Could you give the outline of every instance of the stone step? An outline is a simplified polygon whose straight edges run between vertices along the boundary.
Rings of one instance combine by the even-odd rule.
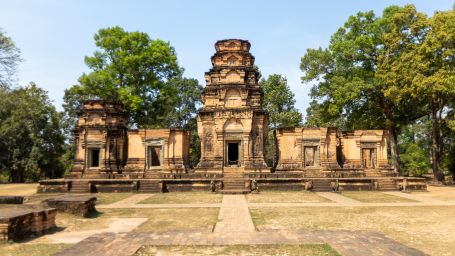
[[[313,191],[319,192],[330,191],[332,190],[331,184],[330,180],[313,180]]]
[[[138,192],[141,193],[161,193],[162,191],[162,186],[160,182],[158,181],[140,181]]]
[[[224,189],[220,191],[222,195],[223,194],[246,194],[250,193],[250,191],[246,189]]]
[[[76,181],[72,181],[71,190],[70,192],[73,193],[88,193],[90,192],[89,185],[88,181],[80,180]]]

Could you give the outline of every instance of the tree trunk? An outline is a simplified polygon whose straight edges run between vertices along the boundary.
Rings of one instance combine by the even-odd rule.
[[[444,177],[443,173],[440,168],[440,143],[441,141],[438,113],[439,108],[438,107],[434,100],[431,100],[431,104],[432,126],[432,144],[431,149],[432,167],[434,178],[435,180],[439,181],[443,181]]]
[[[389,129],[389,136],[391,148],[392,162],[392,164],[394,168],[397,172],[400,172],[400,163],[399,156],[397,139],[398,135],[397,129],[395,126],[391,126]]]

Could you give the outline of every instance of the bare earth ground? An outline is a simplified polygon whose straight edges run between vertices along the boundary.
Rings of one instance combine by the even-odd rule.
[[[250,203],[310,203],[327,202],[331,202],[331,201],[312,192],[302,191],[264,191],[257,194],[251,194],[247,195],[247,201]]]
[[[413,192],[409,194],[414,194],[423,197],[440,200],[448,202],[455,202],[455,186],[428,186],[427,192]]]
[[[174,256],[183,255],[224,255],[235,256],[239,255],[250,256],[271,256],[276,255],[299,256],[305,255],[318,256],[333,256],[340,255],[328,245],[325,244],[321,245],[316,245],[309,244],[305,245],[238,245],[216,246],[143,246],[134,256],[155,255],[176,255]]]
[[[431,255],[452,255],[455,251],[455,207],[451,206],[433,206],[431,207],[355,207],[319,208],[262,208],[250,209],[253,220],[256,226],[259,230],[266,229],[297,229],[320,230],[348,230],[352,231],[359,230],[375,231],[383,234],[406,245],[420,250]]]
[[[340,193],[342,195],[349,198],[362,202],[367,203],[390,203],[411,202],[416,202],[415,200],[399,197],[382,193],[383,192],[371,191],[344,191]]]
[[[165,193],[161,194],[153,194],[151,197],[140,202],[140,204],[188,204],[192,203],[196,204],[203,203],[221,203],[222,198],[221,194],[210,193],[206,192],[191,191],[189,192]]]
[[[28,183],[26,184],[0,184],[0,196],[9,196],[13,195],[20,196],[27,196],[35,194],[37,190],[38,184],[36,183]]]

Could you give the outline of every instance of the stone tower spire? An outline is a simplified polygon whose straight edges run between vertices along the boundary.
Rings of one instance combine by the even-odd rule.
[[[255,59],[249,51],[251,46],[248,41],[237,39],[218,40],[215,44],[216,53],[211,57],[212,67],[205,75],[206,85],[203,94],[203,107],[198,116],[198,133],[201,140],[201,160],[198,166],[199,170],[214,172],[222,172],[224,167],[236,167],[245,171],[269,171],[264,161],[263,150],[264,141],[267,135],[267,114],[262,108],[263,92],[258,83],[259,73],[254,66]]]

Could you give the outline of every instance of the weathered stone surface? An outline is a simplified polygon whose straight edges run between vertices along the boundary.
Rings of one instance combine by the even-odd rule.
[[[0,204],[22,204],[24,201],[24,197],[22,196],[0,196]]]
[[[69,213],[80,216],[87,217],[92,213],[96,212],[95,204],[96,204],[96,196],[85,196],[67,195],[56,197],[44,200],[43,203],[47,204],[50,207],[56,208],[58,212],[64,212]]]
[[[20,240],[32,236],[42,235],[46,233],[56,226],[55,223],[55,218],[57,213],[56,209],[37,205],[29,205],[11,206],[13,205],[6,206],[0,206],[0,241],[15,240]]]

